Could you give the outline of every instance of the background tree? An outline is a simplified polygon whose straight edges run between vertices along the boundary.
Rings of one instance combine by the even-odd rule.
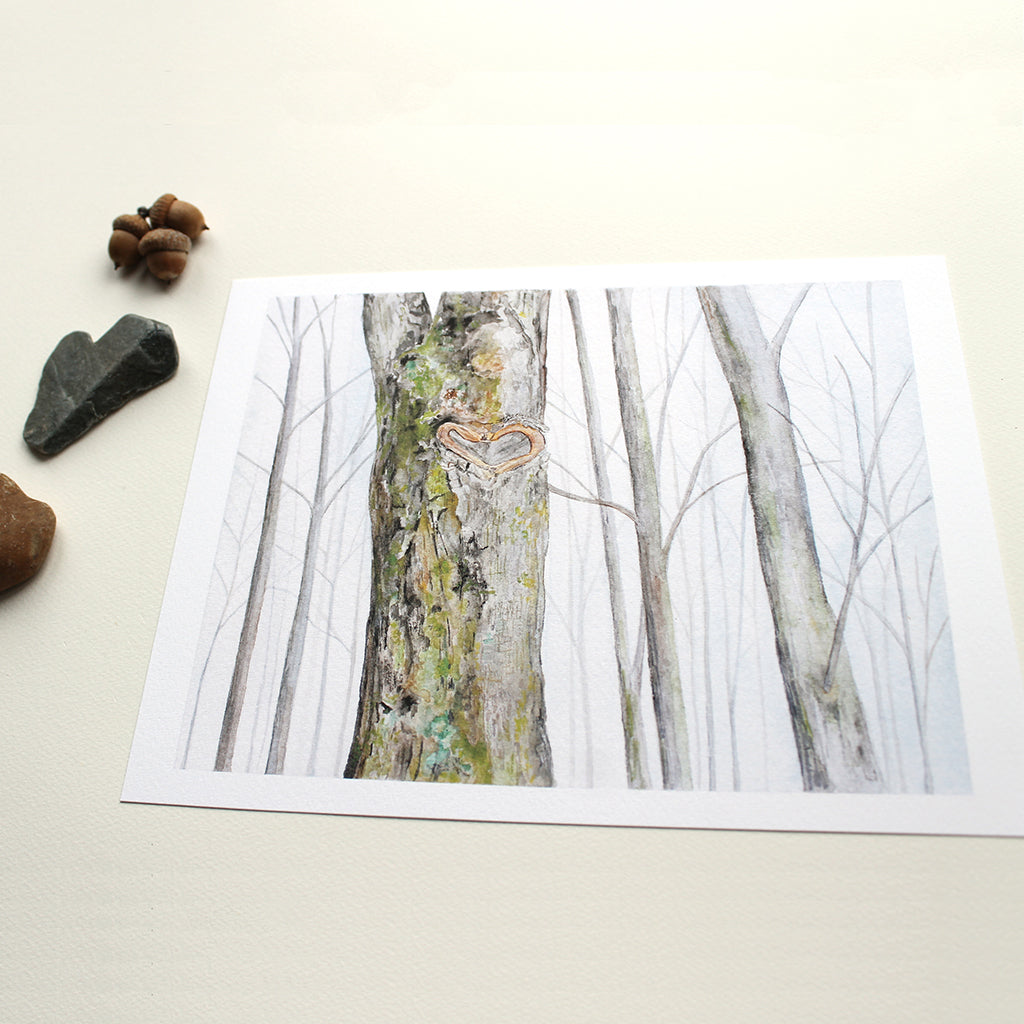
[[[240,484],[246,498],[236,519],[230,515],[231,502],[222,524],[221,548],[233,546],[233,555],[229,565],[222,569],[215,560],[213,568],[214,585],[223,591],[221,608],[201,661],[197,668],[197,676],[190,701],[191,711],[178,760],[179,768],[188,768],[195,730],[199,720],[201,697],[209,669],[222,634],[239,614],[243,614],[248,604],[243,556],[248,526],[254,506],[258,500],[258,489],[253,475],[259,472],[255,467],[248,467],[249,472],[243,474],[237,465],[233,483]],[[213,604],[214,594],[212,589],[207,602]]]
[[[543,433],[548,293],[525,291],[442,294],[433,320],[424,294],[367,295],[364,304],[364,328],[377,399],[378,450],[371,481],[372,593],[356,729],[344,775],[353,777],[549,786],[552,780],[540,658],[548,511]]]
[[[769,342],[745,287],[708,287],[697,289],[714,348],[735,400],[747,466],[748,486],[761,565],[775,626],[776,644],[805,790],[875,791],[883,786],[846,649],[836,630],[836,619],[825,593],[812,530],[806,488],[795,441],[787,392],[779,370],[782,344],[800,302],[795,302],[781,328]]]
[[[889,711],[878,720],[887,770],[906,788],[905,752],[916,744],[920,758],[921,789],[934,792],[934,776],[928,738],[928,676],[933,653],[945,632],[948,616],[931,622],[939,553],[937,544],[923,545],[903,533],[929,510],[931,500],[923,438],[911,436],[900,444],[900,433],[913,402],[914,368],[909,359],[900,366],[890,356],[885,374],[876,341],[873,282],[865,283],[861,310],[847,300],[845,312],[827,285],[824,289],[830,308],[847,341],[849,353],[821,353],[821,367],[815,372],[805,365],[808,382],[824,392],[834,412],[834,437],[847,439],[820,451],[810,423],[797,434],[848,535],[848,552],[825,550],[835,567],[825,575],[839,585],[836,636],[845,637],[855,606],[862,632],[880,624],[884,632],[868,641],[872,674],[876,682],[876,703]],[[894,728],[896,694],[900,688],[898,666],[893,664],[884,685],[880,685],[881,655],[890,644],[904,663],[916,734],[911,743]],[[915,564],[918,586],[914,586],[906,566]],[[857,330],[852,326],[854,314],[862,321]],[[874,571],[865,586],[864,579],[873,565]]]
[[[659,488],[649,427],[644,403],[630,312],[630,290],[609,288],[607,296],[618,396],[632,483],[649,668],[661,757],[664,788],[692,788],[686,715],[683,703],[667,569],[667,553],[663,545]]]
[[[231,682],[225,706],[221,731],[214,767],[218,771],[231,771],[235,746],[255,643],[268,582],[285,466],[291,434],[299,374],[302,342],[313,321],[305,328],[300,327],[299,298],[293,300],[288,334],[271,321],[289,355],[289,371],[282,406],[280,425],[267,487],[263,520]],[[282,306],[280,313],[283,323],[289,323]]]
[[[182,767],[210,768],[222,752],[223,771],[264,772],[275,749],[271,770],[334,775],[345,695],[321,684],[363,646],[367,583],[351,576],[368,537],[364,508],[373,418],[366,348],[334,343],[361,326],[362,296],[302,296],[273,302],[268,310],[230,482],[193,671],[189,719],[179,741],[178,763]],[[233,717],[230,746],[222,744],[228,705]],[[359,515],[346,515],[349,493],[358,492]],[[311,347],[308,331],[319,332],[322,344]],[[239,684],[239,664],[245,662],[244,684]],[[336,578],[347,563],[349,580]],[[297,333],[301,357],[293,359]],[[325,389],[326,380],[343,382]],[[318,478],[324,491],[318,500]]]
[[[618,674],[620,705],[624,738],[627,780],[631,788],[645,788],[650,784],[646,760],[641,699],[641,672],[635,671],[629,650],[628,625],[620,553],[614,521],[613,495],[606,463],[607,459],[601,413],[578,295],[574,290],[567,290],[566,297],[572,319],[597,497],[599,503],[604,556],[607,574],[616,668]]]

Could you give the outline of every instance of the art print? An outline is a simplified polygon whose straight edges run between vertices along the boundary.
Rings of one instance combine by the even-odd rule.
[[[592,823],[909,831],[1016,831],[1020,821],[1018,758],[991,702],[1020,715],[1019,675],[1007,630],[982,650],[961,609],[983,594],[995,622],[1008,621],[996,558],[981,579],[965,572],[965,544],[984,547],[992,532],[941,262],[930,260],[715,267],[661,267],[239,282],[231,300],[124,798],[296,810]],[[969,541],[954,528],[964,502],[982,514]],[[957,499],[952,492],[966,463],[981,483]],[[943,388],[967,419],[942,423]]]

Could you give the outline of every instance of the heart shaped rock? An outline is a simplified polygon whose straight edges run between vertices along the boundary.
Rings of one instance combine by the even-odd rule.
[[[12,479],[0,473],[0,593],[29,579],[38,572],[49,551],[56,527],[56,518],[51,506],[26,495]]]
[[[24,441],[39,455],[52,455],[61,451],[101,420],[136,396],[167,380],[177,369],[179,357],[171,329],[165,324],[143,317],[129,314],[123,317],[94,343],[87,332],[76,331],[64,336],[43,367],[35,405],[26,422],[23,433]]]

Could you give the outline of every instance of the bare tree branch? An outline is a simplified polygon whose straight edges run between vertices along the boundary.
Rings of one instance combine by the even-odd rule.
[[[614,502],[593,497],[589,497],[565,491],[549,482],[548,488],[550,492],[567,499],[611,509],[624,515],[636,526],[637,518],[634,512],[627,508]]]
[[[780,360],[782,348],[794,318],[813,284],[806,284],[795,297],[786,315],[769,344],[769,348],[776,363]]]
[[[663,551],[666,557],[670,549],[672,542],[686,512],[694,504],[690,500],[696,481],[705,459],[715,444],[739,425],[737,420],[731,424],[706,443],[699,453],[692,467],[687,487],[680,504],[680,507],[667,532],[663,545]],[[699,498],[711,491],[718,483],[702,492]],[[731,479],[745,474],[734,474]]]

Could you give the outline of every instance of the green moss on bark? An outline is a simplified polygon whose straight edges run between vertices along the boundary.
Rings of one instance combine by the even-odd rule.
[[[542,677],[528,650],[539,643],[543,553],[547,530],[546,486],[541,462],[533,462],[499,477],[466,465],[436,439],[443,422],[494,424],[524,413],[502,406],[509,347],[529,337],[520,324],[513,329],[477,295],[472,302],[449,295],[429,328],[390,339],[390,357],[374,363],[380,445],[370,494],[374,544],[374,585],[358,727],[346,771],[349,776],[457,782],[550,783],[550,759],[544,727]],[[542,388],[539,338],[534,353],[511,352],[518,374],[526,368],[536,379],[516,382],[515,393]],[[496,621],[527,634],[508,645],[513,663],[502,669],[493,641]],[[516,567],[525,550],[530,565],[505,573],[506,554]],[[375,338],[373,352],[386,352],[388,347]]]

